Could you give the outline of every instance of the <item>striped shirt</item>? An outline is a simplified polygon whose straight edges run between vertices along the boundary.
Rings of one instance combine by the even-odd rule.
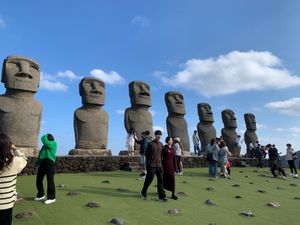
[[[0,172],[0,210],[4,210],[7,209],[12,208],[16,199],[16,188],[17,174],[19,174],[27,164],[27,160],[24,154],[19,151],[20,150],[15,150],[14,152],[14,156],[13,160],[10,165],[6,167],[1,171]]]

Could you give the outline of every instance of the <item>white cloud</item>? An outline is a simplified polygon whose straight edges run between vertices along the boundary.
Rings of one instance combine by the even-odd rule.
[[[291,127],[289,128],[276,128],[276,131],[281,132],[296,133],[300,133],[300,127]]]
[[[94,70],[90,71],[91,76],[95,77],[102,80],[106,83],[113,85],[119,84],[123,84],[125,80],[125,79],[116,72],[115,71],[111,71],[108,73],[107,73],[100,69],[92,69]]]
[[[265,107],[278,111],[282,113],[288,114],[291,115],[300,116],[300,97],[296,97],[284,101],[270,102],[265,105]]]
[[[267,125],[256,123],[257,129],[267,129]]]
[[[1,17],[0,19],[0,28],[5,28],[5,23],[3,19]]]
[[[58,81],[57,82],[55,77],[48,74],[41,73],[41,79],[39,88],[51,91],[66,91],[68,90],[68,86]]]
[[[163,133],[167,132],[166,131],[164,128],[158,125],[154,125],[156,126],[153,126],[153,129],[154,131],[159,130]]]
[[[125,110],[121,109],[116,110],[116,113],[119,114],[124,114],[125,112]]]
[[[73,72],[71,70],[68,70],[64,71],[59,71],[57,74],[58,77],[62,78],[66,78],[72,81],[74,80],[81,79],[83,78],[79,76],[78,76]]]
[[[281,66],[280,59],[268,51],[261,52],[253,51],[243,52],[237,51],[233,51],[225,55],[221,55],[216,58],[198,59],[189,59],[183,66],[183,70],[171,77],[167,76],[162,77],[163,82],[167,85],[175,87],[183,87],[197,92],[202,95],[208,96],[216,96],[236,93],[242,91],[276,89],[281,89],[300,85],[300,77],[291,75],[289,71]]]
[[[146,17],[138,15],[139,16],[135,16],[131,21],[131,24],[134,25],[138,25],[142,27],[146,27],[150,25],[148,24],[150,24],[148,19]]]

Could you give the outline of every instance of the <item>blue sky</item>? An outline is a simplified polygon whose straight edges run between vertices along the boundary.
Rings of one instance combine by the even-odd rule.
[[[155,1],[90,1],[29,1],[5,1],[1,3],[0,14],[0,58],[4,59],[7,55],[21,55],[29,57],[41,63],[42,80],[36,98],[43,104],[43,118],[41,134],[49,132],[54,134],[59,143],[59,154],[65,154],[74,147],[73,114],[76,108],[81,106],[78,85],[81,77],[92,75],[103,78],[106,83],[106,103],[103,108],[109,113],[109,147],[115,155],[124,148],[126,134],[123,123],[123,110],[130,106],[128,91],[128,83],[134,80],[143,80],[151,86],[153,121],[155,126],[164,128],[167,111],[164,101],[164,94],[171,90],[179,91],[184,95],[187,113],[185,117],[188,123],[190,136],[199,121],[197,113],[197,103],[208,102],[212,107],[215,121],[214,125],[219,136],[222,126],[221,111],[228,107],[236,113],[239,134],[245,130],[244,113],[251,112],[255,114],[258,125],[257,133],[262,144],[275,143],[284,152],[286,142],[291,142],[296,149],[300,149],[300,96],[299,92],[300,78],[300,23],[300,1],[285,1],[278,0],[252,1],[235,0],[219,1],[183,1],[179,0]],[[2,83],[0,89],[1,94],[5,91]]]

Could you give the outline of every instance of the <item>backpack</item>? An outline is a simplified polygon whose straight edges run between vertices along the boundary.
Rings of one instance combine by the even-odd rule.
[[[213,154],[214,153],[210,152],[208,154],[207,152],[206,160],[209,162],[213,162]]]

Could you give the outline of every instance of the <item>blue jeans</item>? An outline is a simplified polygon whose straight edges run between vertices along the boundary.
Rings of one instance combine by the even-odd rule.
[[[194,151],[195,155],[201,156],[200,155],[200,150],[199,143],[195,144],[194,145]]]
[[[212,161],[214,162],[209,162],[209,175],[213,177],[217,177],[217,161]]]

